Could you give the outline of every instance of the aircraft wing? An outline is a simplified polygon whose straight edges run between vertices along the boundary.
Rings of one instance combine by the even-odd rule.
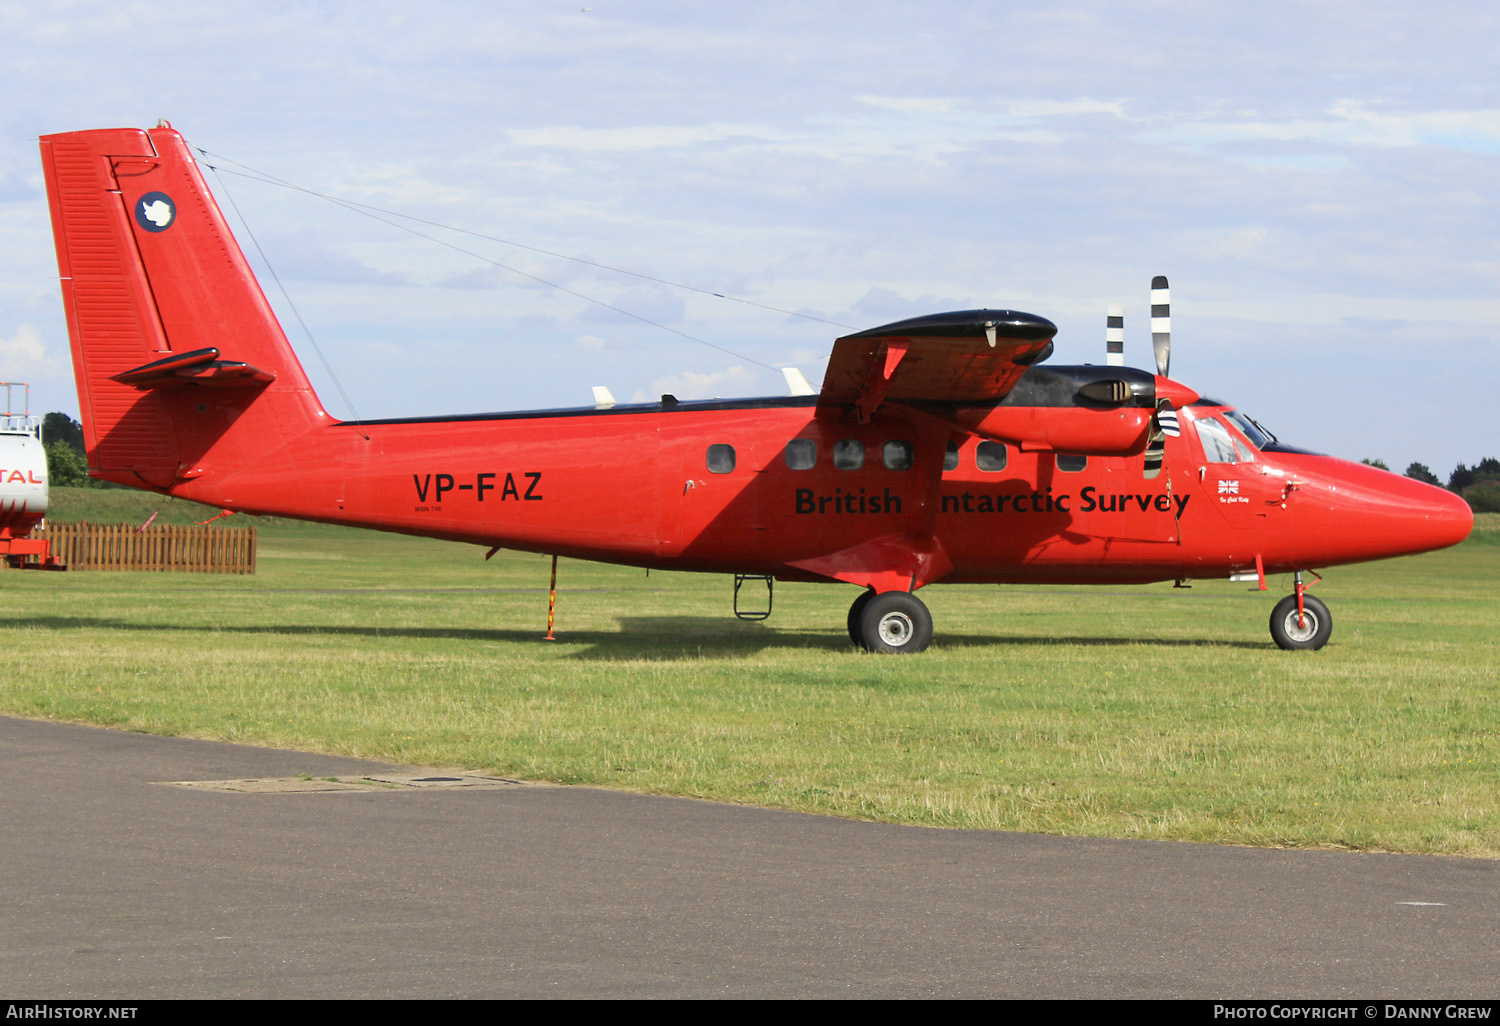
[[[1010,392],[1029,366],[1050,354],[1056,325],[1044,318],[1011,310],[969,310],[921,316],[836,339],[820,393],[819,408],[854,406],[858,421],[867,422],[883,401],[993,401]]]

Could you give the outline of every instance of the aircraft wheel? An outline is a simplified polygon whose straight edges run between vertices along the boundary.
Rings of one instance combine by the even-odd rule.
[[[1295,595],[1289,595],[1276,604],[1270,618],[1270,632],[1276,644],[1284,650],[1314,650],[1322,648],[1331,636],[1332,622],[1331,616],[1325,604],[1310,595],[1303,595],[1304,615],[1302,625],[1298,624],[1297,600]]]
[[[850,608],[847,619],[847,626],[849,637],[856,645],[863,646],[862,622],[863,612],[869,601],[875,597],[876,593],[873,588],[867,588],[854,602]]]
[[[904,654],[922,652],[931,641],[933,629],[931,615],[924,603],[913,595],[905,592],[888,592],[872,596],[862,609],[860,626],[861,642],[865,648],[873,652],[892,654]]]

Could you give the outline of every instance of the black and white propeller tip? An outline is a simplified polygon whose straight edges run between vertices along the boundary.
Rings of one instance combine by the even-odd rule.
[[[1106,365],[1111,366],[1123,366],[1124,362],[1123,352],[1124,338],[1124,310],[1122,306],[1113,305],[1108,308],[1106,323]]]
[[[1170,308],[1170,292],[1167,277],[1158,275],[1152,279],[1150,294],[1150,320],[1153,349],[1158,374],[1164,377],[1168,375],[1170,356],[1171,317]],[[1118,305],[1112,305],[1107,309],[1106,328],[1106,364],[1110,366],[1122,366],[1124,362],[1124,308]]]
[[[1170,292],[1167,277],[1158,275],[1152,279],[1150,295],[1152,343],[1158,374],[1164,377],[1168,376],[1170,358],[1171,332]]]

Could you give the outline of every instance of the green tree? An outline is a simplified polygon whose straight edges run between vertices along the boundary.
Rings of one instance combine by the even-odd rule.
[[[1464,497],[1474,512],[1479,513],[1500,513],[1500,482],[1490,481],[1472,486],[1464,493]]]
[[[85,453],[84,441],[81,425],[66,414],[54,411],[46,414],[43,419],[42,430],[43,441],[49,445],[56,442],[64,442],[82,457]]]
[[[1452,491],[1462,494],[1465,489],[1474,483],[1474,472],[1460,461],[1450,475],[1447,488]]]
[[[1380,469],[1389,471],[1389,467],[1383,460],[1376,458],[1366,458],[1361,460],[1361,463]]]
[[[1413,462],[1407,468],[1404,476],[1424,483],[1441,486],[1441,481],[1426,465],[1419,462]]]
[[[79,452],[75,451],[66,441],[58,440],[45,446],[47,460],[49,487],[97,487],[100,483],[88,477],[86,458]]]
[[[1500,459],[1487,457],[1471,468],[1460,462],[1450,476],[1448,484],[1449,489],[1463,496],[1475,512],[1500,512]]]

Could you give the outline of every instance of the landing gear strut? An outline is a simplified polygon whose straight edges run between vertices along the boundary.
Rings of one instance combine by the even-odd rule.
[[[1315,650],[1323,647],[1331,636],[1332,620],[1326,604],[1307,594],[1301,571],[1297,571],[1295,578],[1296,592],[1284,598],[1275,606],[1270,619],[1270,632],[1275,643],[1284,650]]]
[[[904,654],[922,652],[932,640],[932,616],[924,603],[913,594],[895,591],[878,594],[872,590],[868,590],[856,599],[849,612],[848,624],[851,640],[870,651],[891,654]]]

